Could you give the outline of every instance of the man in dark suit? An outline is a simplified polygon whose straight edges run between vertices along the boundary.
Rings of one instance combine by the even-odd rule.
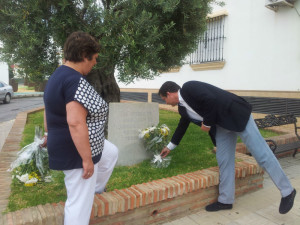
[[[161,151],[161,156],[165,157],[179,144],[191,121],[200,126],[203,131],[209,132],[213,143],[217,146],[216,156],[219,167],[220,176],[218,201],[206,206],[206,211],[215,211],[227,209],[232,209],[235,193],[235,153],[237,137],[238,135],[245,144],[258,163],[270,176],[274,183],[280,191],[282,196],[279,211],[281,214],[285,214],[292,208],[296,191],[291,185],[287,177],[283,171],[278,161],[261,135],[251,115],[252,106],[242,98],[236,95],[206,83],[197,81],[190,81],[185,83],[182,87],[171,81],[167,81],[161,87],[159,91],[160,97],[168,104],[174,106],[178,105],[178,109],[181,116],[179,123],[174,133],[170,143]]]

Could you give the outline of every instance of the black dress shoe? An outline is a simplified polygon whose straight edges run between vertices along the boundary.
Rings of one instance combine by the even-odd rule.
[[[294,199],[296,194],[296,190],[294,189],[291,194],[287,196],[282,198],[281,201],[279,209],[279,211],[281,214],[285,214],[293,207]]]
[[[218,202],[214,202],[216,203],[213,203],[209,205],[208,205],[205,207],[206,211],[212,212],[221,210],[232,209],[232,204],[225,204]]]

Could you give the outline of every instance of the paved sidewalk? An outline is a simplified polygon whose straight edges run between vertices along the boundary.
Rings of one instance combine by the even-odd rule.
[[[15,120],[11,120],[9,121],[5,121],[7,122],[0,123],[0,153],[2,149],[2,148],[9,133],[13,125],[14,121]]]
[[[299,225],[300,223],[300,154],[298,153],[294,158],[290,156],[279,159],[279,161],[287,175],[290,179],[292,184],[297,190],[297,194],[295,199],[294,206],[290,212],[284,215],[278,213],[278,211],[281,197],[279,192],[266,172],[264,176],[264,188],[258,191],[237,198],[232,210],[227,210],[216,212],[207,212],[203,209],[197,213],[163,224],[164,225]]]

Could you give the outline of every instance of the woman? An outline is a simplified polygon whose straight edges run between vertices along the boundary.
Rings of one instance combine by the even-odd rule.
[[[107,119],[108,109],[108,105],[94,89],[85,79],[85,77],[96,63],[100,47],[96,40],[88,34],[83,32],[74,32],[67,39],[64,46],[64,52],[65,64],[56,69],[56,70],[49,79],[44,93],[45,113],[45,130],[48,131],[47,143],[49,158],[49,165],[52,170],[62,170],[65,175],[65,184],[67,192],[67,200],[65,206],[65,210],[64,225],[84,225],[89,223],[90,216],[95,192],[99,193],[103,192],[105,186],[112,172],[117,160],[118,150],[113,144],[105,140],[104,130]]]

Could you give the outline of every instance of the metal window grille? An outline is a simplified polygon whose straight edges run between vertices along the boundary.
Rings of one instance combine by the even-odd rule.
[[[220,61],[224,61],[223,55],[224,41],[225,38],[224,33],[224,27],[225,15],[215,17],[207,20],[207,29],[203,35],[201,35],[198,41],[198,45],[196,50],[192,53],[190,55],[190,64],[198,64],[208,62]]]

